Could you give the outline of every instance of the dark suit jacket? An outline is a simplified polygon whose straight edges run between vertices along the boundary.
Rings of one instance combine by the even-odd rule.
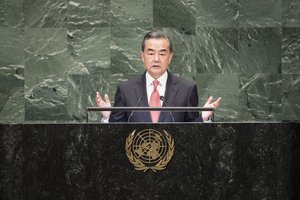
[[[173,75],[168,71],[168,77],[166,85],[166,89],[164,99],[162,106],[169,107],[198,107],[198,98],[197,87],[195,83]],[[137,106],[144,107],[149,107],[148,102],[146,88],[146,80],[145,73],[144,73],[118,85],[115,97],[114,107],[133,107]],[[148,111],[142,112],[138,111],[118,112],[116,111],[111,113],[110,117],[109,122],[151,122],[150,112]],[[202,118],[200,117],[198,112],[174,112],[167,111],[169,112],[161,112],[159,119],[159,122],[185,122],[202,121]]]

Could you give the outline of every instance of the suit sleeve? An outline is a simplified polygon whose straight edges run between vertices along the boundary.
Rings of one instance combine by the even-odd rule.
[[[197,88],[196,84],[191,87],[188,97],[188,107],[197,107],[198,105],[198,95]],[[188,122],[201,122],[203,121],[201,115],[199,115],[199,112],[186,112],[185,117],[185,121]]]
[[[109,122],[127,122],[127,113],[124,111],[112,111],[109,120]],[[123,107],[125,106],[124,99],[124,94],[120,86],[121,85],[119,85],[116,92],[115,97],[114,107]]]

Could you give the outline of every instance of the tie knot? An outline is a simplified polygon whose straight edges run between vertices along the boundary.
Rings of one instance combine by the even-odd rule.
[[[159,81],[158,80],[154,80],[153,83],[154,88],[156,89],[159,83]]]

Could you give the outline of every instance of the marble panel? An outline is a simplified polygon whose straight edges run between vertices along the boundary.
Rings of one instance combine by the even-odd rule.
[[[300,27],[300,4],[299,0],[282,0],[282,13],[283,27]]]
[[[238,73],[240,72],[238,56],[238,30],[233,28],[197,28],[197,35],[195,39],[196,47],[195,46],[196,52],[196,63],[197,73]]]
[[[106,27],[110,26],[110,0],[74,0],[72,1],[68,1],[66,14],[67,20],[67,26],[70,27],[74,28],[74,27],[78,28],[83,27]]]
[[[285,74],[300,74],[300,28],[283,28],[282,31],[282,73]]]
[[[170,36],[174,45],[174,57],[170,65],[170,72],[198,83],[200,100],[198,105],[203,105],[209,95],[225,97],[216,114],[216,120],[221,121],[299,121],[299,95],[299,48],[300,4],[299,0],[254,0],[250,1],[232,0],[132,0],[128,1],[120,0],[0,0],[0,118],[0,122],[23,122],[27,119],[31,122],[38,120],[55,121],[53,104],[62,106],[58,121],[72,121],[81,122],[85,120],[84,107],[94,105],[94,94],[98,89],[101,93],[108,93],[112,101],[118,83],[145,71],[140,58],[140,47],[144,34],[154,27],[160,28]],[[62,84],[62,93],[56,92],[54,96],[48,89],[53,85]],[[28,99],[28,92],[34,90],[38,99]],[[55,103],[39,103],[40,99],[52,99]],[[98,121],[98,114],[92,113],[90,117],[92,121]],[[239,74],[241,74],[241,80],[237,81]],[[39,116],[34,116],[36,111]]]
[[[69,119],[69,121],[82,122],[86,122],[88,117],[88,122],[100,122],[100,114],[97,112],[92,112],[86,113],[86,107],[96,107],[95,99],[96,95],[96,91],[100,91],[99,92],[102,97],[106,92],[110,97],[112,104],[114,101],[114,96],[117,83],[114,83],[109,81],[111,78],[108,71],[104,71],[100,74],[86,75],[69,75],[67,85],[68,87],[67,108]]]
[[[110,42],[111,62],[111,73],[117,76],[122,76],[127,79],[136,75],[144,72],[144,68],[140,56],[141,48],[141,44],[145,33],[150,30],[139,29],[135,28],[118,27],[120,28],[112,28],[111,43]]]
[[[25,31],[25,76],[28,74],[57,74],[59,75],[73,70],[73,68],[78,69],[78,64],[74,63],[73,58],[69,55],[68,51],[67,40],[67,30],[64,28],[42,28],[44,29],[36,28],[27,28]]]
[[[188,34],[195,34],[196,22],[196,14],[195,1],[193,0],[153,0],[153,23],[154,27],[163,27],[176,28],[187,33]]]
[[[173,45],[173,51],[174,55],[170,65],[169,66],[169,70],[173,73],[177,75],[185,78],[191,80],[195,78],[196,70],[196,62],[195,60],[196,56],[195,43],[195,39],[194,35],[186,34],[186,32],[180,31],[178,29],[174,28],[165,28],[163,29],[162,29],[168,36],[171,40]]]
[[[0,44],[0,74],[6,74],[7,69],[8,71],[15,66],[20,65],[24,65],[24,30],[20,28],[11,28],[1,27],[0,30],[0,39],[1,37]]]
[[[67,18],[66,19],[67,4],[67,0],[50,0],[52,1],[46,0],[23,0],[24,2],[23,6],[24,16],[25,22],[24,22],[26,27],[37,28],[54,28],[65,27]]]
[[[23,49],[24,47],[24,43],[23,30],[19,28],[10,28],[2,27],[0,30],[0,35],[1,39],[0,44],[0,105],[0,121],[4,123],[9,123],[17,122],[21,123],[24,122],[24,53]]]
[[[203,106],[206,102],[209,97],[212,96],[216,99],[219,97],[223,98],[219,107],[215,112],[215,122],[234,121],[240,121],[239,114],[239,74],[215,74],[211,73],[211,74],[205,73],[207,74],[197,74],[195,81],[197,84],[198,88],[199,102],[199,106]]]
[[[68,121],[67,102],[68,95],[67,90],[66,75],[59,76],[57,75],[49,75],[33,74],[28,77],[29,81],[25,80],[25,121],[45,122],[50,121],[55,122],[64,121]]]
[[[152,27],[153,25],[153,1],[145,0],[132,0],[128,1],[120,0],[112,0],[110,3],[111,21],[111,25],[114,27]]]
[[[1,0],[0,3],[0,27],[20,28],[24,26],[24,15],[23,4],[24,0]]]
[[[300,121],[300,74],[284,74],[286,75],[282,75],[283,86],[282,107],[282,115],[281,117],[282,121]]]
[[[277,27],[281,26],[282,22],[282,1],[284,0],[258,0],[244,1],[242,0],[238,2],[240,7],[239,12],[239,27]]]
[[[70,28],[67,33],[68,39],[68,52],[72,58],[75,62],[82,65],[87,71],[87,72],[91,74],[95,73],[99,73],[110,67],[110,28],[92,27],[94,28],[88,27],[83,28]],[[68,73],[77,74],[81,74],[85,71],[81,70],[77,70],[75,69]]]
[[[281,75],[275,74],[244,74],[240,76],[240,95],[239,93],[240,102],[239,119],[242,121],[281,121],[282,98],[283,96],[283,88]]]
[[[242,73],[281,73],[281,51],[282,53],[281,44],[281,40],[282,36],[281,29],[277,28],[239,28],[238,50],[239,58],[239,63],[240,69]]]
[[[202,27],[229,28],[237,28],[238,26],[238,21],[240,14],[240,7],[239,0],[199,0],[197,1],[196,2],[197,14],[197,18],[196,25],[197,23],[197,28],[199,27],[204,28]]]
[[[24,71],[24,69],[17,68],[15,73],[3,75],[0,75],[0,122],[5,123],[20,123],[24,122],[24,114],[25,110],[24,101],[24,74],[20,73],[19,75],[17,71]]]

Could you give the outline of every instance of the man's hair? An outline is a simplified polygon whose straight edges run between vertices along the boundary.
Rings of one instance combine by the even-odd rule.
[[[173,52],[173,46],[171,41],[168,36],[161,31],[157,30],[153,30],[149,32],[145,35],[141,46],[143,52],[145,48],[145,44],[146,40],[153,39],[165,39],[169,41],[169,48],[170,52]]]

